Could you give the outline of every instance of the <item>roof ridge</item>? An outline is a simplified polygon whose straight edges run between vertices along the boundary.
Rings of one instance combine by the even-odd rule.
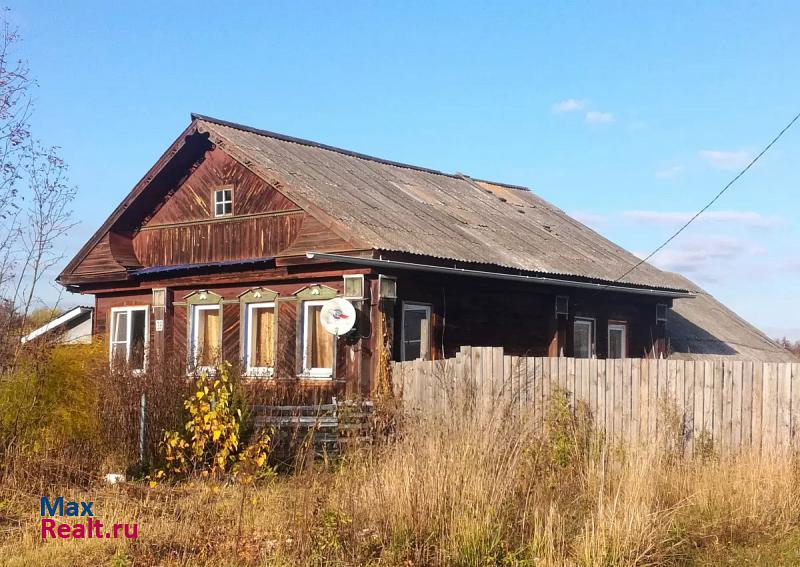
[[[529,188],[523,186],[471,177],[462,173],[448,173],[438,170],[378,157],[310,140],[261,129],[192,112],[190,115],[192,120],[200,120],[279,140],[322,149],[365,160],[408,169],[459,179],[466,177],[472,180],[530,192]]]

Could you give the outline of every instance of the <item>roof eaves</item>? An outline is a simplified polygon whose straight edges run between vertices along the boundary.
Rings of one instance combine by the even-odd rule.
[[[243,259],[201,263],[189,264],[167,265],[151,266],[132,270],[128,273],[133,276],[144,276],[183,271],[190,271],[203,269],[216,268],[237,267],[242,266],[257,265],[274,261],[275,257],[262,257],[264,258]]]

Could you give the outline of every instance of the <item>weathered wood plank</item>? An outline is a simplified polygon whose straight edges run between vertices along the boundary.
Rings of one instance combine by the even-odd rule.
[[[605,429],[607,432],[607,438],[609,442],[613,442],[614,438],[614,374],[612,361],[606,360],[599,360],[598,364],[602,365],[604,382],[603,397],[604,395],[604,417]]]
[[[656,440],[658,433],[658,415],[659,393],[659,361],[655,359],[650,359],[647,361],[648,369],[648,375],[650,382],[648,389],[648,436],[651,441]]]
[[[800,363],[793,363],[791,367],[792,402],[791,406],[792,418],[792,448],[795,450],[800,450]]]
[[[762,414],[762,451],[770,452],[776,450],[777,408],[777,380],[776,376],[777,368],[775,364],[769,363],[765,363],[763,367]]]
[[[660,438],[665,433],[664,426],[664,409],[669,406],[668,391],[668,369],[666,360],[659,359],[657,362],[658,384],[658,394],[657,405],[655,410],[657,429],[657,434]]]
[[[752,396],[752,419],[751,423],[752,447],[760,452],[762,448],[762,423],[763,401],[763,372],[764,364],[759,362],[754,364],[753,371]]]
[[[574,409],[576,406],[576,360],[573,358],[566,358],[566,388],[570,405]]]
[[[640,389],[641,359],[626,359],[629,366],[628,374],[630,383],[631,399],[631,414],[630,439],[633,444],[638,444],[640,436]]]
[[[640,402],[639,406],[640,422],[640,431],[639,436],[640,442],[646,442],[650,440],[649,427],[649,401],[650,397],[649,370],[649,360],[640,360],[640,373],[639,377],[640,385]]]
[[[725,360],[723,364],[723,395],[722,418],[722,447],[724,454],[730,454],[732,447],[732,388],[733,362]]]
[[[716,361],[713,367],[713,437],[715,446],[721,451],[723,451],[724,438],[723,437],[723,398],[723,383],[724,377],[723,362]]]
[[[743,363],[742,374],[742,392],[741,415],[741,441],[742,449],[745,450],[752,448],[753,398],[753,374],[754,364],[751,360]]]
[[[777,369],[778,391],[777,439],[778,445],[782,450],[788,450],[791,443],[791,391],[792,387],[791,380],[791,366],[787,364],[779,364]]]
[[[731,392],[732,397],[731,412],[731,445],[734,452],[738,452],[741,446],[742,432],[742,399],[743,365],[742,361],[733,361]]]
[[[613,379],[612,384],[614,404],[614,410],[613,414],[614,422],[614,440],[618,442],[622,441],[624,437],[623,421],[624,409],[623,411],[624,403],[622,360],[610,360],[606,362],[613,371]]]
[[[686,414],[685,409],[685,388],[684,361],[680,360],[675,360],[675,408],[677,423],[675,424],[678,429],[677,434],[683,438],[685,433]]]
[[[591,411],[591,380],[590,376],[592,359],[584,359],[580,361],[581,363],[581,392],[582,400]]]
[[[684,421],[686,445],[686,450],[688,455],[694,455],[695,435],[695,426],[694,422],[695,414],[695,398],[696,394],[695,383],[695,363],[684,362]]]
[[[495,389],[495,396],[498,403],[503,407],[504,411],[508,411],[510,396],[508,391],[511,384],[505,378],[503,359],[504,354],[502,347],[492,347],[492,366],[493,382]]]
[[[619,368],[621,372],[622,398],[622,422],[621,424],[622,438],[627,442],[631,440],[631,436],[632,414],[631,410],[632,406],[632,383],[630,371],[630,359],[619,360]]]

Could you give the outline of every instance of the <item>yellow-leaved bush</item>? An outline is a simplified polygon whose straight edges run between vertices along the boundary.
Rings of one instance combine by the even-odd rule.
[[[151,486],[155,486],[159,480],[180,478],[194,475],[217,478],[229,473],[239,480],[245,482],[272,475],[272,471],[267,462],[271,446],[271,436],[267,430],[259,431],[251,443],[243,447],[240,437],[243,416],[241,408],[235,406],[235,384],[230,378],[230,364],[226,362],[213,373],[203,372],[196,381],[196,391],[185,399],[184,405],[189,418],[182,431],[165,431],[161,445],[165,466],[151,477]]]

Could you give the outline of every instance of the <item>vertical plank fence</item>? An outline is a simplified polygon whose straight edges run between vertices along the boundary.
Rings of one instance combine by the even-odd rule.
[[[463,347],[453,359],[393,363],[393,381],[408,410],[435,412],[459,411],[453,401],[456,397],[480,411],[497,404],[532,413],[536,427],[542,427],[549,400],[554,391],[565,391],[571,405],[586,404],[597,428],[605,433],[608,439],[633,443],[646,443],[676,424],[687,451],[692,452],[710,444],[723,455],[750,449],[762,452],[800,450],[800,363],[767,363],[731,360],[698,361],[635,359],[613,360],[506,356],[500,347]]]

